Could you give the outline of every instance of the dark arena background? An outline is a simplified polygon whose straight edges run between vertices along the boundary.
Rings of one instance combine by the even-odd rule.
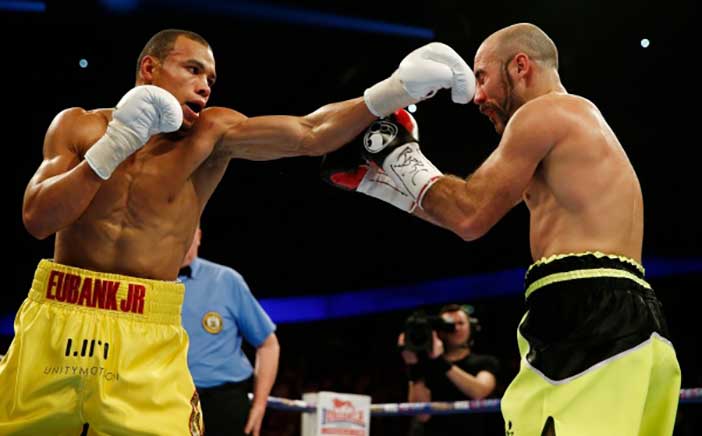
[[[21,209],[25,186],[42,160],[42,139],[51,120],[61,109],[112,107],[133,84],[136,58],[149,37],[163,28],[182,28],[198,32],[210,42],[215,55],[218,77],[209,105],[231,107],[249,116],[276,114],[304,115],[327,103],[357,97],[367,87],[388,76],[409,51],[433,40],[449,43],[471,64],[480,41],[499,28],[517,22],[532,22],[547,32],[559,47],[561,79],[568,92],[589,98],[599,107],[628,153],[642,186],[645,206],[644,266],[649,280],[662,302],[682,370],[682,388],[702,387],[702,368],[699,302],[702,285],[702,224],[700,202],[699,75],[696,67],[699,41],[697,5],[691,0],[623,2],[593,0],[523,2],[503,0],[480,2],[445,0],[422,2],[339,0],[198,1],[192,0],[107,0],[91,2],[0,1],[0,21],[5,40],[3,81],[8,98],[2,111],[7,165],[15,167],[15,184],[7,209],[15,229],[13,244],[5,248],[15,269],[15,284],[4,289],[0,311],[0,354],[5,354],[13,336],[12,321],[28,291],[37,261],[52,257],[53,237],[40,241],[31,237],[22,224]],[[200,256],[238,269],[275,322],[281,346],[280,369],[271,396],[299,399],[304,392],[327,390],[370,395],[373,403],[406,402],[407,384],[396,341],[405,319],[418,308],[431,311],[448,302],[472,303],[482,324],[474,350],[498,356],[503,366],[494,398],[499,398],[519,366],[515,331],[523,312],[523,272],[529,263],[528,212],[523,204],[516,207],[482,239],[470,243],[374,199],[328,186],[319,179],[320,158],[304,157],[265,162],[233,160],[202,217],[203,239]],[[444,172],[466,177],[486,158],[499,140],[490,122],[472,105],[453,105],[446,90],[418,105],[414,115],[420,126],[423,152]],[[286,436],[300,434],[300,413],[269,409],[263,424],[264,435]],[[700,402],[680,404],[675,435],[702,435]],[[412,418],[403,415],[372,418],[372,435],[406,435]],[[495,413],[494,435],[505,434]]]

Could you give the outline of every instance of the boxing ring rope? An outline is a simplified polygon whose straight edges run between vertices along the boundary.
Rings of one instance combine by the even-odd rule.
[[[485,399],[479,400],[448,402],[389,403],[370,404],[371,416],[409,416],[421,414],[431,414],[436,415],[468,413],[496,412],[500,410],[500,399]],[[304,401],[275,397],[268,397],[267,408],[284,411],[294,411],[308,413],[316,413],[316,405]],[[695,403],[702,403],[702,388],[681,389],[680,396],[680,404]],[[252,394],[248,394],[251,399]]]

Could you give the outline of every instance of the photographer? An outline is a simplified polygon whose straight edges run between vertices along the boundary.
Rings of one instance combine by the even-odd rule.
[[[496,386],[496,376],[499,371],[499,362],[494,356],[477,354],[471,351],[473,334],[479,329],[478,319],[472,317],[473,307],[451,304],[441,308],[438,317],[427,317],[420,314],[414,314],[407,320],[405,332],[401,334],[398,341],[403,359],[406,365],[409,382],[408,402],[455,401],[482,399],[492,394]],[[485,435],[502,431],[499,419],[493,427],[490,415],[474,414],[428,415],[417,416],[410,432],[412,436],[461,435]]]

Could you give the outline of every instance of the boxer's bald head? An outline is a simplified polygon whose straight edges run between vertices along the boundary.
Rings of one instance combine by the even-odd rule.
[[[528,55],[530,59],[537,61],[548,67],[553,68],[557,70],[559,65],[557,48],[554,42],[545,32],[535,25],[528,23],[518,23],[499,30],[488,37],[481,45],[476,55],[476,59],[481,53],[489,53],[491,57],[498,59],[503,62],[507,62],[517,54],[522,53]]]

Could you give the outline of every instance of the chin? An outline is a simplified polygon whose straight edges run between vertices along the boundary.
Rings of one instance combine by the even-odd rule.
[[[179,130],[179,131],[183,132],[188,131],[193,127],[194,123],[194,122],[184,120]]]

